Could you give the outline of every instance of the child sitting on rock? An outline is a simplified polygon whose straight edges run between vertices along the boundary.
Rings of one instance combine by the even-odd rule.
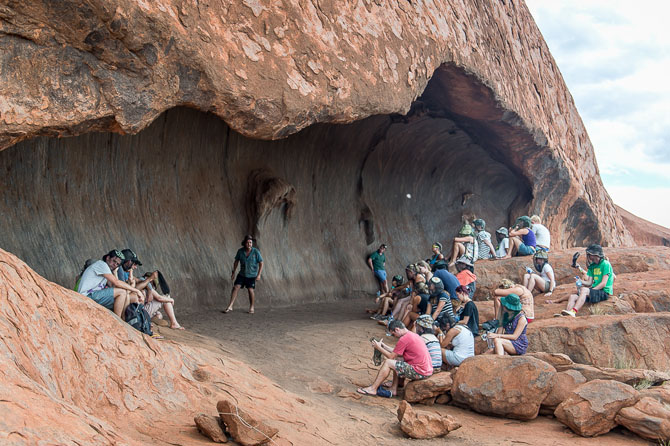
[[[528,340],[526,332],[528,321],[519,298],[516,294],[510,294],[501,298],[500,302],[502,313],[502,325],[497,332],[488,334],[488,338],[493,340],[494,350],[486,353],[494,353],[498,355],[524,355],[528,347]]]
[[[614,274],[611,264],[605,257],[602,247],[597,244],[592,244],[586,250],[588,266],[587,272],[581,266],[577,267],[582,275],[581,280],[581,287],[578,287],[578,292],[569,296],[566,309],[560,313],[564,316],[576,317],[578,311],[581,309],[585,302],[596,303],[606,300],[612,295],[613,291]]]
[[[476,287],[476,283],[477,277],[474,273],[474,266],[472,262],[465,257],[462,257],[457,260],[456,264],[456,268],[458,272],[456,276],[461,286],[465,286],[468,287],[470,300],[473,298]]]

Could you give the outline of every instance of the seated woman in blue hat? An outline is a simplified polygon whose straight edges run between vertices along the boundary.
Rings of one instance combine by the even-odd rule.
[[[528,323],[525,313],[522,310],[522,305],[519,298],[516,294],[510,294],[500,298],[502,317],[502,326],[498,330],[499,333],[492,333],[487,336],[493,340],[495,354],[502,355],[506,354],[513,355],[521,355],[525,354],[528,347],[528,339],[526,335],[526,330]]]

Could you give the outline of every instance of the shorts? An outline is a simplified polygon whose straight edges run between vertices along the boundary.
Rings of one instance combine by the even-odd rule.
[[[550,280],[544,279],[545,282],[544,291],[542,292],[547,293],[548,293],[550,289],[550,284],[551,286]]]
[[[610,297],[603,289],[590,289],[589,294],[586,299],[586,302],[591,303],[597,303],[606,300]]]
[[[114,289],[110,287],[106,288],[89,293],[88,296],[90,298],[100,305],[113,311],[114,303]]]
[[[443,356],[444,362],[445,362],[452,366],[459,366],[466,358],[460,356],[455,353],[452,350],[446,349],[444,350],[443,351]]]
[[[533,255],[535,252],[535,248],[531,246],[526,245],[523,243],[521,243],[518,248],[516,255],[517,256],[526,256]]]
[[[149,302],[144,305],[145,309],[151,318],[153,318],[163,306],[163,303],[159,302],[155,299],[150,302]]]
[[[409,364],[401,360],[397,360],[395,365],[395,369],[397,373],[399,378],[405,378],[411,380],[419,380],[427,378],[427,376],[422,375],[416,372],[413,367]]]
[[[379,282],[385,282],[387,279],[387,274],[385,270],[375,270],[374,273],[375,276]]]
[[[256,279],[255,277],[251,278],[249,278],[245,277],[240,274],[238,274],[234,282],[234,286],[238,285],[242,288],[253,289],[255,289],[255,283]]]

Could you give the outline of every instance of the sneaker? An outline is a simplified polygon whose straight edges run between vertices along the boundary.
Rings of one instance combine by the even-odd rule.
[[[552,317],[560,317],[564,316],[564,315],[560,313],[556,313],[552,315],[554,316]]]
[[[576,313],[572,310],[562,310],[561,313],[563,315],[572,317],[576,317]]]

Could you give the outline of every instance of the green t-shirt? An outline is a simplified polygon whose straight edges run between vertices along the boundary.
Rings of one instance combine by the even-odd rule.
[[[385,271],[385,267],[384,267],[386,259],[385,254],[381,254],[377,251],[375,251],[375,252],[371,254],[369,258],[371,259],[373,266],[373,270],[376,271]]]
[[[593,281],[592,288],[600,284],[604,275],[608,275],[607,283],[603,289],[606,293],[612,295],[613,293],[613,283],[614,279],[613,270],[611,265],[606,259],[602,259],[600,263],[596,264],[591,264],[588,269],[587,276],[592,277]]]

